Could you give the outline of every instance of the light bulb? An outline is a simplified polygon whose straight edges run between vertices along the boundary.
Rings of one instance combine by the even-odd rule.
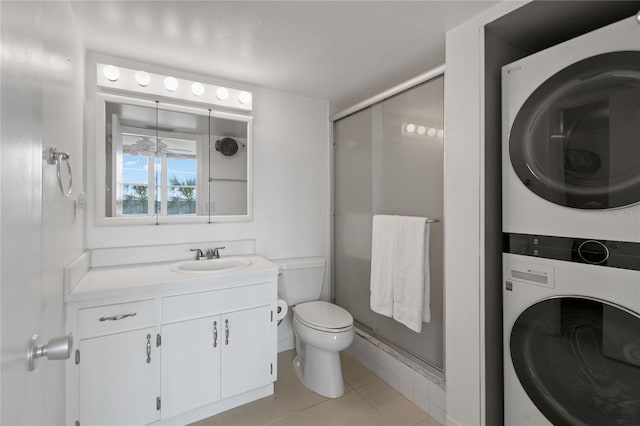
[[[103,73],[104,77],[111,81],[115,81],[114,82],[118,80],[120,76],[120,72],[118,68],[112,65],[106,65],[103,69]]]
[[[444,132],[444,130],[443,129],[439,129],[437,132],[437,136],[440,138],[443,138]]]
[[[410,123],[408,124],[407,124],[405,128],[406,132],[410,133],[414,133],[416,131],[416,127],[415,124]]]
[[[165,88],[169,91],[174,92],[178,89],[179,85],[179,83],[177,79],[173,77],[166,77],[164,80],[164,84]]]
[[[147,72],[141,71],[137,71],[135,74],[135,79],[138,84],[143,87],[145,87],[149,85],[151,79],[149,74]]]
[[[196,96],[202,96],[204,93],[205,90],[204,85],[198,82],[194,82],[191,86],[191,92]]]
[[[436,130],[435,128],[429,128],[427,131],[427,135],[431,137],[435,136],[437,131]]]
[[[242,104],[247,104],[251,102],[252,97],[251,93],[244,91],[242,91],[238,96],[238,101]]]
[[[217,99],[222,100],[226,100],[229,96],[229,90],[223,87],[218,87],[216,90],[216,95]]]
[[[425,126],[418,126],[416,130],[417,134],[422,135],[424,135],[425,134],[427,130]]]

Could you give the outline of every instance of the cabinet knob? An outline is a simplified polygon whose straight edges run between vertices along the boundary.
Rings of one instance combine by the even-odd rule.
[[[228,319],[225,319],[225,345],[228,345],[229,343],[229,323]]]
[[[218,331],[217,330],[217,321],[214,321],[213,324],[213,347],[216,348],[217,346]]]

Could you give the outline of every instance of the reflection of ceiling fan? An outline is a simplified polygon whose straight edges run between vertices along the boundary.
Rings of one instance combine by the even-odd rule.
[[[156,155],[161,156],[165,156],[168,154],[191,156],[196,155],[192,150],[174,147],[169,147],[169,145],[160,138],[157,142],[144,135],[141,139],[136,140],[136,142],[132,144],[123,145],[123,151],[134,156],[140,155],[149,156]],[[181,154],[182,151],[186,154]]]

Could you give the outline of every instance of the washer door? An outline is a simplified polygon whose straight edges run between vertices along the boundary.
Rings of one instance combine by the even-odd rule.
[[[640,318],[638,314],[598,300],[575,297],[562,297],[544,300],[529,307],[518,318],[511,332],[510,347],[513,366],[519,380],[530,399],[553,425],[640,425]]]
[[[625,206],[640,202],[640,51],[624,51],[599,55],[578,62],[562,70],[544,82],[525,102],[514,120],[509,138],[509,153],[514,170],[522,182],[537,195],[556,204],[579,209],[605,209]]]

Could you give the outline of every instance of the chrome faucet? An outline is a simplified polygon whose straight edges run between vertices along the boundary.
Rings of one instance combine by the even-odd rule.
[[[222,247],[217,247],[213,249],[209,248],[207,251],[206,256],[207,259],[214,259],[212,258],[219,259],[220,257],[219,251],[220,249],[224,249],[227,247],[225,246],[220,246]]]
[[[194,260],[199,260],[204,259],[206,258],[201,249],[197,248],[195,249],[190,249],[190,251],[195,251],[196,253],[196,259]]]

